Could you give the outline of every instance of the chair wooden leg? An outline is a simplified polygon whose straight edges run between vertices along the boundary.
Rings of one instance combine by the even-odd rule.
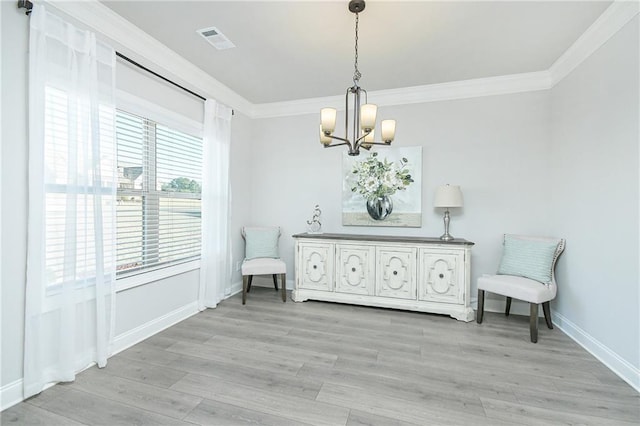
[[[250,292],[252,283],[253,275],[249,275],[248,278],[247,293]]]
[[[538,337],[538,303],[530,303],[530,334],[531,342],[537,343]]]
[[[544,315],[547,326],[549,329],[553,329],[553,325],[551,321],[550,306],[550,302],[548,301],[542,303]]]
[[[286,274],[280,274],[281,278],[281,284],[282,298],[283,302],[287,303],[286,302]]]
[[[277,276],[277,274],[273,274],[272,276],[275,290],[278,291]]]
[[[244,276],[243,274],[242,280],[243,279],[242,298],[242,304],[245,305],[246,303],[246,296],[248,284],[248,276]]]
[[[511,297],[507,297],[506,300],[506,304],[505,315],[509,317],[511,305],[512,299]]]
[[[485,291],[483,290],[478,289],[478,307],[476,317],[478,325],[479,324],[481,324],[483,320],[484,309],[484,305]]]

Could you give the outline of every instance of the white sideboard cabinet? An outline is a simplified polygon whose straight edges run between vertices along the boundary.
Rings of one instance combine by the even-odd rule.
[[[462,321],[473,321],[474,312],[470,305],[470,250],[474,243],[461,239],[446,242],[436,238],[404,237],[343,234],[313,234],[304,233],[294,235],[295,241],[295,285],[292,298],[296,302],[304,302],[308,299],[445,314]]]

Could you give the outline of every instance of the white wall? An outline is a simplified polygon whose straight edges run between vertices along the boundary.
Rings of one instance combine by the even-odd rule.
[[[482,273],[496,272],[501,251],[501,235],[506,232],[547,234],[551,217],[549,185],[549,92],[542,91],[518,94],[380,108],[379,117],[394,117],[399,125],[395,146],[423,146],[423,223],[421,228],[345,227],[341,223],[342,158],[345,147],[323,148],[317,139],[318,114],[255,120],[251,142],[252,195],[251,200],[252,222],[258,225],[275,224],[284,228],[280,251],[287,263],[289,276],[293,277],[293,234],[306,231],[306,220],[310,218],[315,204],[321,204],[323,232],[330,232],[409,235],[437,237],[443,233],[442,212],[433,209],[434,190],[439,185],[448,183],[461,185],[466,204],[462,211],[452,213],[451,234],[477,243],[472,252],[472,281],[475,290],[475,278]]]
[[[617,356],[623,359],[617,369],[623,369],[624,361],[635,368],[636,386],[640,386],[640,334],[639,235],[639,104],[639,44],[638,15],[627,25],[555,87],[551,90],[552,158],[552,188],[553,232],[567,239],[567,248],[558,269],[559,292],[555,308],[565,322],[563,327],[583,341],[590,336],[603,346],[600,356],[612,364]]]

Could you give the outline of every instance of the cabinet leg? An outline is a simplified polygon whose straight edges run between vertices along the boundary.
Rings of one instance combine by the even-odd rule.
[[[506,304],[505,315],[509,317],[511,305],[512,299],[511,297],[507,297],[506,300]]]

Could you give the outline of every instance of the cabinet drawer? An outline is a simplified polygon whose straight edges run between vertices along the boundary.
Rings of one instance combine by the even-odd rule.
[[[416,248],[388,247],[376,247],[376,295],[379,296],[416,300]]]
[[[374,295],[374,275],[375,271],[373,267],[374,261],[375,251],[374,247],[365,247],[357,245],[343,244],[336,244],[336,292],[366,295]]]
[[[297,277],[299,287],[307,289],[333,291],[333,272],[334,244],[311,243],[299,244],[299,266],[300,270]]]

